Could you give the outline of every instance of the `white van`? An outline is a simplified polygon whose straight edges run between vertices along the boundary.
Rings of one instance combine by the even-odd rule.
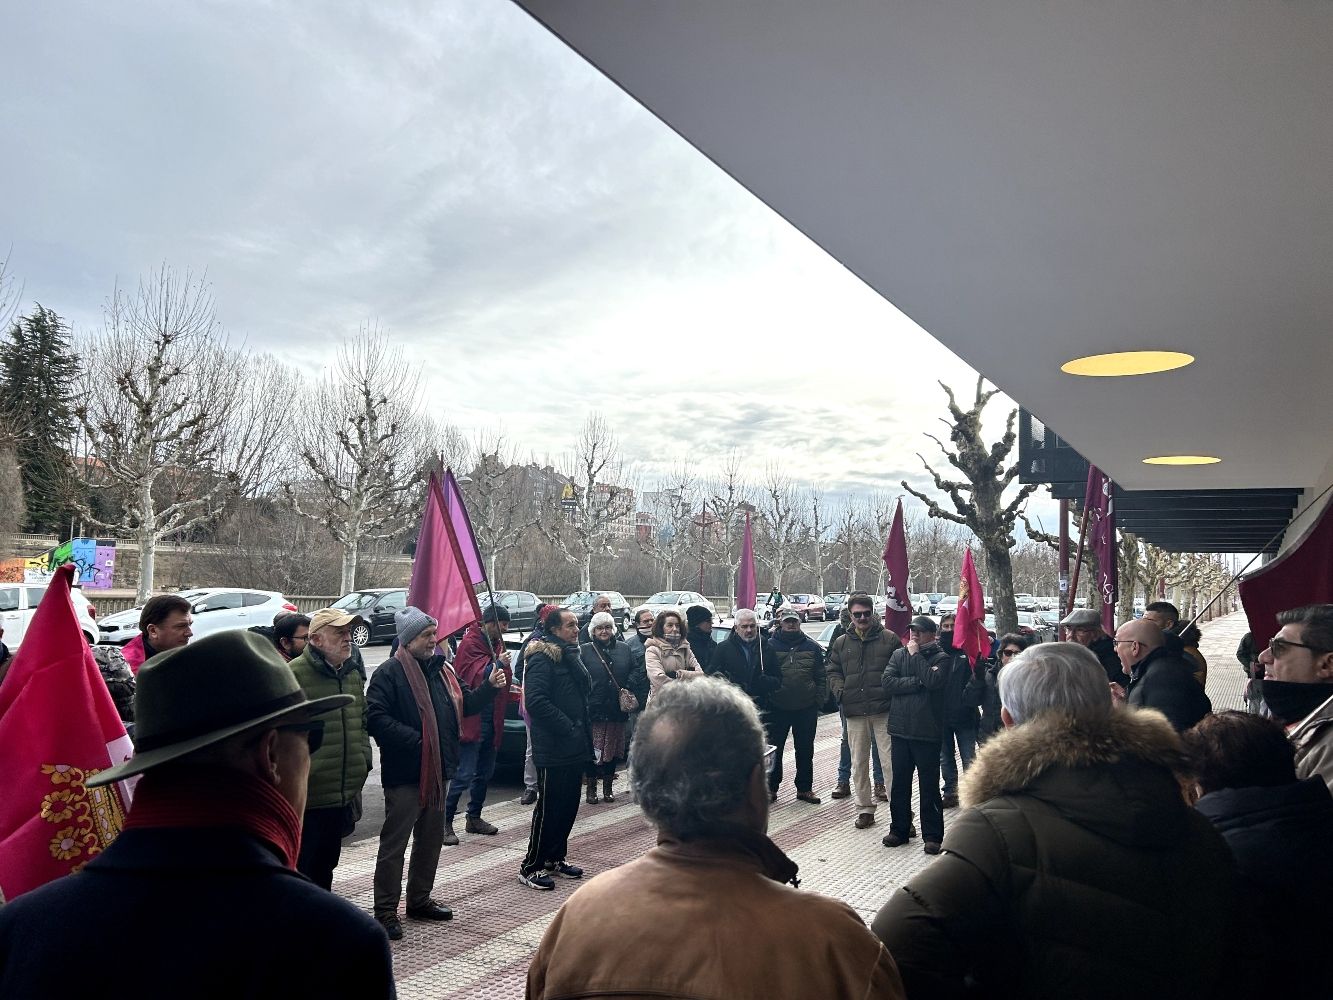
[[[4,629],[3,641],[10,650],[16,650],[21,644],[36,610],[47,588],[45,584],[15,583],[0,583],[0,626]],[[93,645],[99,641],[100,633],[95,618],[95,608],[84,595],[81,589],[75,587],[71,593],[79,624],[89,644]]]

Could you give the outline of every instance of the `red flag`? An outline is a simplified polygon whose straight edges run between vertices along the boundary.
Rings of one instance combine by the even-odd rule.
[[[1086,540],[1089,548],[1096,555],[1098,566],[1097,592],[1101,603],[1102,628],[1108,634],[1115,634],[1115,606],[1118,599],[1118,552],[1113,494],[1114,484],[1107,476],[1094,466],[1090,466],[1085,491],[1085,508],[1087,512]]]
[[[736,582],[734,596],[736,609],[754,609],[757,597],[757,589],[750,513],[747,510],[746,515],[742,549]]]
[[[991,643],[985,624],[985,599],[975,568],[970,547],[965,553],[961,569],[959,600],[955,618],[954,645],[965,652],[971,665],[975,666],[979,658],[990,653]]]
[[[418,608],[437,620],[440,639],[479,620],[481,612],[462,552],[450,518],[446,516],[446,505],[438,479],[432,472],[415,554],[408,592],[408,604]]]
[[[84,784],[89,777],[132,756],[133,749],[111,696],[83,636],[71,598],[71,582],[77,567],[67,563],[55,572],[0,688],[0,756],[4,772],[4,792],[0,799],[0,892],[6,900],[81,868],[113,840],[121,828],[130,793],[125,784],[89,789]]]
[[[461,492],[451,470],[446,470],[446,476],[442,487],[445,504],[453,532],[458,541],[470,582],[475,585],[481,584],[487,581],[484,564]]]
[[[886,608],[884,624],[885,628],[897,634],[906,642],[913,611],[909,588],[909,569],[901,500],[899,498],[883,555],[886,572]]]
[[[1311,528],[1285,553],[1244,578],[1238,586],[1256,652],[1265,648],[1278,629],[1276,615],[1282,611],[1317,603],[1333,603],[1333,503],[1329,503]]]

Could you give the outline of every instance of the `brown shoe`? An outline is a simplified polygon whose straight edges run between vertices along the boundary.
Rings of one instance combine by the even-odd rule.
[[[860,829],[865,829],[875,824],[875,818],[873,814],[869,813],[860,813],[854,823],[855,828]]]
[[[813,794],[813,792],[808,791],[806,792],[798,792],[796,796],[798,800],[813,804],[821,804],[821,798]]]
[[[456,835],[452,823],[446,823],[444,835],[442,841],[443,846],[457,846],[459,843],[459,839]]]
[[[483,819],[479,816],[475,817],[469,814],[466,819],[465,828],[466,832],[473,834],[494,835],[498,834],[498,828]]]
[[[930,841],[924,842],[924,853],[928,855],[937,855],[941,853],[942,848],[940,843]]]
[[[831,799],[844,799],[851,796],[851,791],[848,783],[839,783],[830,794]]]
[[[884,802],[889,802],[889,797],[885,785],[882,783],[876,783],[874,786],[874,798],[879,801]]]
[[[959,799],[956,793],[944,793],[941,798],[941,803],[943,808],[955,808],[959,806]]]

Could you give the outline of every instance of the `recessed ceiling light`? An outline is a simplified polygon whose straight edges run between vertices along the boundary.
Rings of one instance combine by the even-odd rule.
[[[1188,466],[1217,464],[1222,460],[1218,457],[1195,455],[1166,455],[1146,458],[1142,460],[1143,464],[1171,466]]]
[[[1167,371],[1187,366],[1195,360],[1194,356],[1182,352],[1149,350],[1108,353],[1074,359],[1061,366],[1062,371],[1069,374],[1092,377],[1105,377],[1139,375]]]

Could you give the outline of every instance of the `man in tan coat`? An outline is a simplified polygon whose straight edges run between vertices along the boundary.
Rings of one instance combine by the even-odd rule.
[[[638,722],[633,748],[636,790],[643,812],[658,828],[658,845],[641,858],[597,877],[567,900],[548,929],[528,971],[527,997],[664,996],[683,998],[762,996],[901,998],[905,994],[894,960],[847,904],[795,888],[797,867],[766,835],[769,802],[764,732],[753,704],[738,688],[717,678],[663,686]],[[633,958],[607,942],[655,941],[661,946],[635,949]]]

